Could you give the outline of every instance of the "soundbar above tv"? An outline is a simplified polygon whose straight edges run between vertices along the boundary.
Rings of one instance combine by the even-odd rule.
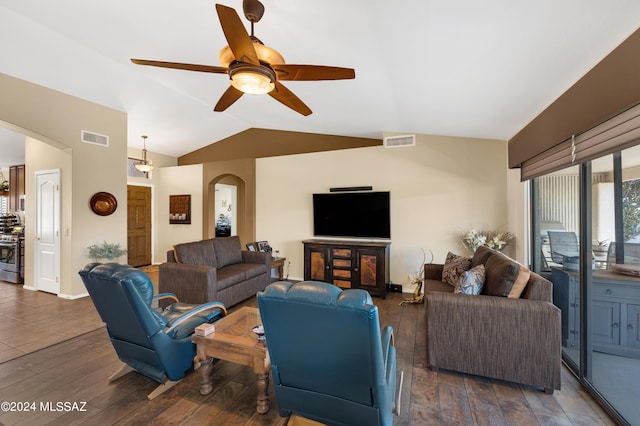
[[[313,204],[314,236],[323,237],[345,237],[390,239],[390,191],[368,191],[366,192],[338,192],[313,194]]]

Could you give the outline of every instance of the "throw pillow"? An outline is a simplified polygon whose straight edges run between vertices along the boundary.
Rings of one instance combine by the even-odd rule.
[[[495,296],[508,296],[519,274],[520,265],[516,262],[500,252],[495,252],[490,256],[485,265],[486,273],[485,288],[484,286],[485,294]]]
[[[523,292],[529,280],[531,273],[530,269],[520,264],[518,276],[515,281],[513,286],[507,297],[510,298],[519,298]]]
[[[448,251],[443,268],[442,281],[454,287],[457,285],[464,272],[470,269],[471,265],[471,259],[466,257],[457,255]]]
[[[486,246],[480,246],[473,255],[472,259],[472,263],[471,268],[475,267],[481,264],[485,265],[488,259],[496,251]]]
[[[478,295],[481,293],[485,280],[485,266],[481,264],[476,266],[465,272],[455,288],[454,293],[458,293],[470,295]]]

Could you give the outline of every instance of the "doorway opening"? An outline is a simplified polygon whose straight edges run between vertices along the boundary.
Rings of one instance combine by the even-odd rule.
[[[207,227],[204,238],[212,238],[218,236],[231,236],[236,235],[240,237],[241,241],[250,241],[251,236],[243,235],[246,233],[252,233],[252,229],[247,222],[250,218],[246,217],[247,206],[246,193],[246,183],[243,179],[236,175],[230,174],[224,174],[216,177],[209,182],[208,187],[208,197],[205,215],[207,223]]]
[[[216,220],[215,225],[215,236],[217,237],[232,236],[237,235],[237,186],[228,184],[216,183],[215,186],[215,216]]]

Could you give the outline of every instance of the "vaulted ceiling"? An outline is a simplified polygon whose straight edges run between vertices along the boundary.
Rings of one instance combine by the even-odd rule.
[[[224,112],[213,112],[213,107],[228,86],[228,76],[132,65],[130,57],[218,66],[218,52],[226,43],[212,0],[187,0],[85,1],[81,0],[0,0],[0,72],[129,113],[128,145],[142,149],[141,134],[148,134],[148,150],[178,157],[250,128],[260,128],[372,138],[380,138],[383,131],[508,139],[519,130],[640,26],[640,3],[636,0],[540,0],[534,1],[478,0],[351,0],[262,0],[267,10],[254,32],[264,43],[278,50],[288,63],[318,64],[355,68],[355,80],[286,83],[314,112],[306,118],[266,96],[244,96]],[[244,22],[241,0],[218,0],[238,11]]]

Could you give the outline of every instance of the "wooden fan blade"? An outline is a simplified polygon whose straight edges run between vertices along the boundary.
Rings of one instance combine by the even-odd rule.
[[[180,63],[148,60],[136,59],[130,59],[134,64],[151,66],[167,68],[179,69],[193,71],[212,73],[228,74],[228,68],[216,66],[203,65]]]
[[[222,96],[214,107],[214,111],[221,112],[225,110],[238,100],[244,93],[242,91],[238,90],[232,86],[229,87]]]
[[[314,81],[319,80],[330,80],[353,79],[355,78],[355,70],[350,68],[346,68],[327,66],[307,65],[277,64],[273,66],[273,68],[277,75],[277,79],[282,80]]]
[[[254,65],[260,65],[253,43],[239,17],[234,9],[220,4],[216,4],[216,8],[220,22],[222,28],[229,46],[234,55],[236,60],[243,62],[250,63]]]
[[[312,112],[297,96],[283,85],[276,81],[274,90],[268,93],[270,96],[283,104],[288,107],[305,116],[309,116]]]

